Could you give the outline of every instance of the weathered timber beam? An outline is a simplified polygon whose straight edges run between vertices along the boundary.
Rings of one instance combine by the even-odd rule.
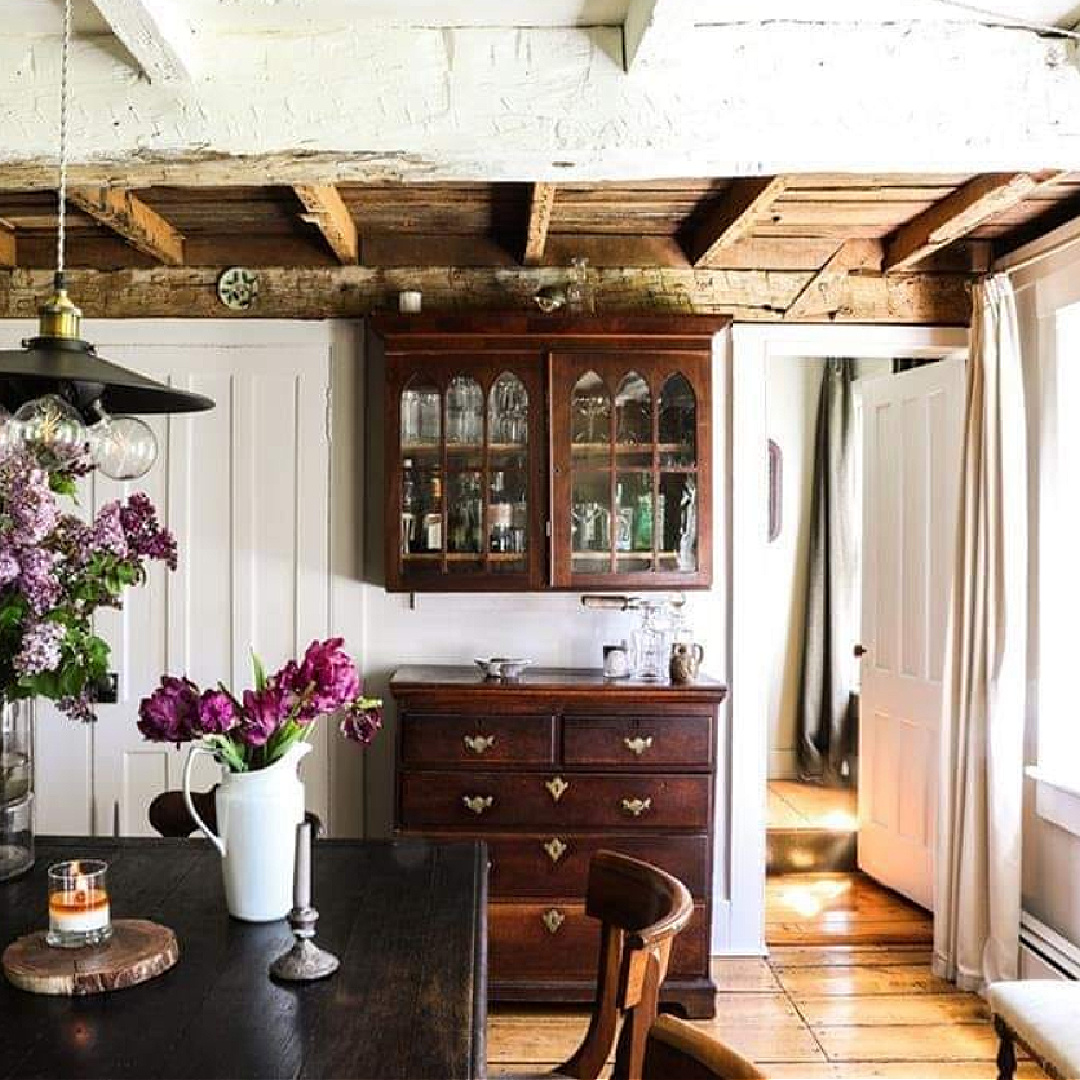
[[[736,179],[701,214],[699,220],[691,223],[683,242],[689,261],[695,266],[707,265],[719,257],[725,249],[749,236],[758,222],[764,217],[788,184],[787,176],[777,176],[769,178]]]
[[[294,191],[307,212],[302,216],[304,221],[314,224],[318,228],[340,262],[344,264],[355,264],[359,259],[359,241],[355,222],[336,187],[332,185],[317,185],[294,185]]]
[[[823,316],[832,317],[842,305],[847,276],[854,271],[880,272],[883,251],[879,242],[852,240],[843,242],[796,296],[783,315],[786,320],[797,320]]]
[[[150,0],[92,0],[95,6],[111,29],[151,82],[165,82],[191,79],[193,72],[191,30],[172,10]]]
[[[523,260],[525,266],[536,266],[541,264],[543,260],[555,198],[555,185],[551,183],[535,182],[531,188]]]
[[[17,265],[17,244],[14,230],[6,223],[1,223],[0,228],[0,268],[11,268]]]
[[[885,270],[890,271],[906,269],[927,256],[965,236],[982,224],[1022,202],[1041,186],[1052,182],[1062,175],[1060,171],[1048,170],[1040,172],[994,173],[975,177],[950,194],[895,230],[885,241]]]
[[[68,200],[91,217],[110,228],[134,248],[168,265],[181,265],[184,260],[184,243],[182,235],[155,211],[130,191],[119,188],[91,187],[74,187],[68,190]]]
[[[340,266],[319,268],[270,268],[259,271],[260,294],[250,316],[276,318],[355,318],[392,306],[400,289],[415,288],[423,291],[425,311],[535,310],[533,298],[539,286],[565,282],[566,268],[521,269],[441,267],[403,267],[398,269]],[[664,312],[729,314],[744,321],[779,321],[815,273],[789,271],[656,269],[631,269],[590,270],[598,311],[605,314]],[[186,267],[104,272],[74,270],[69,273],[69,291],[88,317],[172,317],[219,318],[231,315],[217,300],[216,285],[219,269]],[[845,280],[845,295],[835,315],[837,321],[880,323],[966,325],[971,315],[965,274],[914,274],[848,274]],[[50,271],[14,269],[0,281],[0,318],[32,318],[50,282]]]

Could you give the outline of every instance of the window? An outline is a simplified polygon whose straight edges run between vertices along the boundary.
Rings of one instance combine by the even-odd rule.
[[[1037,508],[1031,536],[1033,566],[1038,569],[1032,627],[1035,650],[1033,670],[1039,674],[1034,690],[1038,723],[1037,756],[1039,779],[1080,792],[1080,721],[1075,674],[1077,663],[1077,620],[1080,615],[1080,302],[1046,312],[1040,321],[1037,391],[1030,413],[1029,450],[1036,464],[1032,505]]]

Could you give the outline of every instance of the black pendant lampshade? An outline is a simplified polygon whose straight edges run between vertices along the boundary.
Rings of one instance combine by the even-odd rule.
[[[39,336],[26,340],[19,350],[0,350],[0,403],[12,413],[25,402],[50,394],[58,395],[75,407],[87,422],[93,422],[102,411],[110,415],[197,412],[214,408],[214,402],[205,396],[171,387],[131,371],[97,355],[94,346],[79,337],[80,311],[67,297],[62,274],[57,274],[54,293],[41,308]]]

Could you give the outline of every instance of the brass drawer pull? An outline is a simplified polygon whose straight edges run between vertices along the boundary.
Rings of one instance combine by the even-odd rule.
[[[565,921],[565,915],[557,909],[551,908],[544,912],[542,916],[542,920],[545,927],[550,934],[556,934]]]
[[[492,808],[494,800],[492,796],[486,796],[476,795],[472,796],[464,795],[462,798],[463,803],[468,810],[475,814],[480,815]]]
[[[542,844],[545,851],[553,864],[557,864],[568,849],[568,845],[558,837],[554,837]]]
[[[643,814],[651,809],[651,797],[647,797],[643,799],[637,798],[623,798],[621,801],[621,806],[624,812],[635,817],[639,817]]]
[[[653,741],[653,737],[651,736],[624,737],[624,743],[628,751],[640,757],[645,751],[651,748]]]
[[[477,755],[481,755],[493,747],[495,742],[495,737],[492,735],[465,735],[463,738],[464,745],[468,750]]]
[[[562,797],[569,788],[570,784],[560,777],[556,776],[552,780],[546,781],[545,786],[554,802],[558,803]]]

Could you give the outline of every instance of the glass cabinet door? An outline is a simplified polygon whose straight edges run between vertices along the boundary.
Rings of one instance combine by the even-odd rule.
[[[552,358],[553,461],[552,522],[554,533],[552,579],[557,586],[591,586],[681,587],[708,583],[708,569],[702,560],[703,511],[700,500],[703,485],[702,448],[708,381],[708,358],[695,355],[587,358],[566,354]]]
[[[480,363],[441,373],[438,379],[419,374],[405,380],[399,398],[397,454],[400,479],[396,586],[407,588],[464,588],[496,578],[505,587],[528,587],[539,582],[525,580],[539,568],[536,556],[537,539],[531,535],[535,498],[530,423],[538,404],[537,373],[521,373]]]

